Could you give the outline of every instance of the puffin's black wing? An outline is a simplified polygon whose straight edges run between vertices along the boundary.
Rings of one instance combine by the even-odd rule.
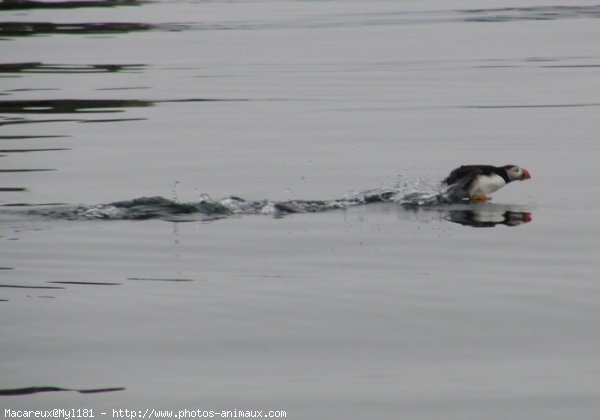
[[[443,184],[448,185],[460,184],[464,188],[468,188],[469,186],[477,176],[491,172],[487,165],[463,165],[458,168],[454,169],[442,182]]]

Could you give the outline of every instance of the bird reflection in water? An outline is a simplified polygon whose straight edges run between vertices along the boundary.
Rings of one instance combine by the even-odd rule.
[[[448,203],[441,199],[439,193],[431,192],[433,193],[413,193],[403,196],[400,202],[403,208],[415,212],[437,213],[441,219],[467,226],[478,227],[494,227],[500,225],[512,227],[528,223],[532,221],[532,212],[526,206],[506,204],[499,204],[487,202],[480,203],[467,200],[463,200],[457,203]]]
[[[517,226],[531,222],[532,218],[531,212],[525,211],[520,211],[501,209],[480,209],[474,208],[470,209],[449,210],[445,216],[446,220],[463,225],[480,228],[491,227],[495,227],[499,225],[503,225],[511,227]]]

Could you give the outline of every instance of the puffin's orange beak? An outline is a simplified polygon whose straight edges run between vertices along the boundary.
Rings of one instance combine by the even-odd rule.
[[[524,168],[521,168],[523,174],[520,180],[523,181],[531,178],[531,176],[528,170]]]

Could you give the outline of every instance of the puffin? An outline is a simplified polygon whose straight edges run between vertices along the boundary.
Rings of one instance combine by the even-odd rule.
[[[514,181],[523,181],[531,178],[530,172],[525,168],[515,165],[494,166],[490,165],[463,165],[451,171],[449,175],[442,181],[442,185],[448,186],[443,193],[446,198],[454,201],[458,201],[467,199],[476,202],[484,202],[490,200],[489,194],[493,193],[507,184]]]

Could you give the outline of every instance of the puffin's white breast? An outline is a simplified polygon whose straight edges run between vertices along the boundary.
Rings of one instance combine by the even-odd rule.
[[[473,182],[470,188],[469,193],[471,195],[487,195],[492,193],[496,191],[506,185],[506,183],[502,177],[496,174],[492,174],[490,175],[479,175]]]

